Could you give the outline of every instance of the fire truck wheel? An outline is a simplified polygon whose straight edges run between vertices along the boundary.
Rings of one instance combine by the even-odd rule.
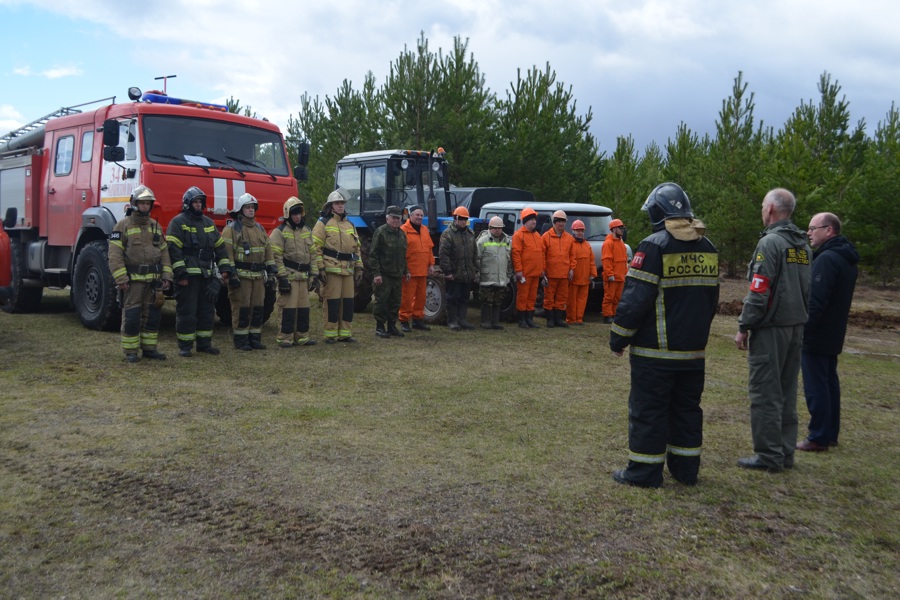
[[[2,306],[3,310],[10,313],[20,313],[33,312],[39,309],[43,291],[43,287],[26,287],[25,282],[27,272],[26,259],[26,252],[23,244],[18,238],[10,239],[11,269],[12,273],[11,292],[7,302]]]
[[[90,329],[116,331],[120,328],[121,310],[118,304],[116,286],[108,265],[108,248],[106,240],[96,240],[89,243],[83,248],[76,261],[72,282],[75,311],[83,325]]]
[[[426,323],[431,324],[444,324],[446,321],[446,293],[443,276],[441,275],[430,275],[427,277],[426,290],[426,297],[424,310]]]

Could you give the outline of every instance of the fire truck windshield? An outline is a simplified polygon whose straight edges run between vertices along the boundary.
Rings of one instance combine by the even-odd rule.
[[[266,174],[272,176],[288,176],[289,170],[280,135],[273,131],[210,119],[180,117],[160,115],[146,115],[142,122],[142,129],[145,153],[150,162],[166,164],[192,164],[198,166]],[[234,165],[235,161],[241,165],[238,170]]]

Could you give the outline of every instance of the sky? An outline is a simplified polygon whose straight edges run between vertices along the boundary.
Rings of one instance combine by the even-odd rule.
[[[3,48],[0,52],[0,135],[58,109],[114,96],[117,102],[127,102],[127,88],[162,89],[161,76],[177,75],[165,82],[169,95],[221,104],[231,96],[285,130],[289,116],[298,114],[301,95],[333,97],[345,78],[359,91],[369,71],[381,85],[404,48],[414,51],[421,32],[433,52],[452,50],[455,35],[468,42],[468,49],[495,95],[505,99],[520,72],[548,66],[575,97],[577,114],[592,113],[591,131],[605,154],[613,153],[618,137],[631,135],[639,152],[654,140],[662,148],[683,121],[694,133],[714,135],[716,118],[740,71],[754,97],[756,122],[779,129],[803,101],[819,101],[818,80],[826,70],[840,85],[849,105],[852,126],[864,118],[869,136],[900,96],[900,3],[895,0],[757,0],[751,3],[720,0],[516,0],[450,0],[426,3],[361,0],[314,2],[307,0],[154,0],[147,2],[112,0],[0,0]]]

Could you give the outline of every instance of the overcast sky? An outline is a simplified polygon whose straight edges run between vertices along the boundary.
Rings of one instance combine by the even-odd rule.
[[[752,3],[702,0],[516,0],[450,0],[443,2],[260,0],[152,0],[145,2],[114,0],[0,0],[3,50],[0,59],[0,134],[63,107],[111,96],[123,103],[129,85],[147,90],[163,86],[154,77],[177,74],[167,85],[170,95],[220,103],[232,96],[284,128],[289,115],[297,113],[301,94],[332,96],[345,78],[358,90],[370,70],[380,86],[405,45],[412,50],[423,31],[432,51],[451,49],[454,35],[465,39],[491,90],[504,98],[518,72],[550,64],[559,81],[572,88],[580,115],[593,110],[592,130],[606,154],[613,152],[617,136],[632,134],[640,151],[652,140],[663,146],[682,121],[697,133],[714,133],[716,117],[740,70],[756,100],[755,118],[779,129],[802,100],[818,100],[818,77],[827,70],[850,102],[852,123],[865,118],[869,134],[900,96],[900,3],[895,0],[758,0]]]

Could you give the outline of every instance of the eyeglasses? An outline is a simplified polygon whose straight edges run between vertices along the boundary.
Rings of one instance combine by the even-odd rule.
[[[824,226],[810,226],[808,229],[808,231],[814,231],[818,229],[826,228],[831,227],[830,225],[826,225]]]

